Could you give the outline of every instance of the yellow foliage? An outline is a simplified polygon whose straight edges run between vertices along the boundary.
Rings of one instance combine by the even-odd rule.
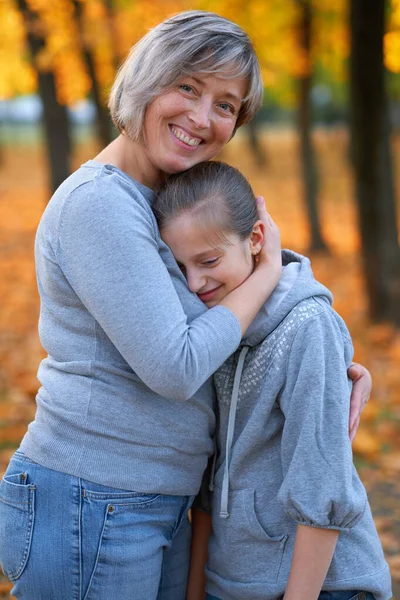
[[[128,53],[137,40],[152,27],[172,14],[189,9],[200,9],[213,11],[238,23],[249,33],[259,57],[264,81],[270,95],[285,105],[295,105],[295,80],[317,66],[328,72],[333,81],[343,82],[347,76],[347,59],[349,55],[348,0],[321,0],[312,3],[312,41],[310,57],[300,47],[298,36],[301,12],[299,3],[294,0],[283,2],[279,0],[151,0],[139,0],[116,3],[111,16],[103,0],[80,0],[84,19],[83,31],[79,32],[72,0],[27,0],[29,6],[39,15],[41,27],[44,33],[45,47],[38,57],[37,67],[42,70],[53,70],[55,77],[59,102],[69,104],[85,97],[91,88],[80,40],[92,56],[104,103],[107,98],[117,65]],[[34,91],[36,84],[34,71],[29,63],[21,14],[16,10],[15,0],[1,0],[0,7],[0,84],[0,98]],[[391,0],[390,20],[385,38],[385,64],[391,71],[400,72],[400,0]]]
[[[35,72],[30,64],[25,44],[25,33],[21,14],[17,11],[13,0],[2,0],[0,3],[0,99],[6,99],[18,94],[29,94],[34,92],[36,88],[36,77]]]
[[[384,61],[387,69],[395,73],[400,73],[400,0],[391,0],[391,9],[388,27],[388,31],[384,37]]]
[[[72,104],[85,97],[91,87],[91,83],[85,67],[79,45],[75,43],[78,38],[77,27],[74,18],[74,9],[71,0],[58,0],[50,3],[46,0],[28,0],[29,7],[39,16],[44,29],[44,35],[45,47],[39,58],[37,65],[39,69],[52,70],[55,76],[57,97],[60,104]]]
[[[393,31],[386,34],[384,38],[384,54],[385,66],[391,71],[395,73],[400,73],[400,29],[397,31]]]
[[[83,35],[84,37],[83,42],[87,50],[92,54],[95,65],[96,76],[101,91],[103,103],[107,103],[109,92],[115,73],[114,45],[113,30],[113,23],[109,19],[105,6],[101,0],[83,0],[84,28]]]

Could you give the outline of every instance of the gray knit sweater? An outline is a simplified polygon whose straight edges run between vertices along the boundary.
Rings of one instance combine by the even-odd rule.
[[[208,310],[190,290],[170,251],[161,239],[151,207],[152,191],[136,182],[116,168],[89,161],[63,183],[48,204],[38,228],[35,250],[38,286],[41,300],[39,331],[42,344],[49,355],[41,363],[38,376],[42,386],[37,394],[37,414],[22,442],[21,448],[30,458],[44,466],[109,486],[146,493],[189,495],[197,492],[208,457],[212,452],[215,418],[213,409],[214,391],[210,377],[239,345],[241,333],[237,318],[223,306]]]

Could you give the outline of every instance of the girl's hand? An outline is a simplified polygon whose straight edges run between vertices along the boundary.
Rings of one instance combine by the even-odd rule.
[[[360,364],[353,363],[348,370],[348,376],[352,379],[353,385],[350,401],[349,433],[351,442],[354,440],[360,421],[361,414],[369,398],[372,387],[372,379],[368,370]]]
[[[257,207],[259,219],[264,223],[265,229],[265,240],[262,248],[258,256],[257,268],[261,268],[267,265],[269,270],[273,269],[277,276],[277,282],[281,274],[282,264],[280,232],[277,226],[268,213],[265,206],[264,197],[257,197]]]

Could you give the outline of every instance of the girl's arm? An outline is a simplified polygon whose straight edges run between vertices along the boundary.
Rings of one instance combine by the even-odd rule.
[[[287,361],[285,385],[281,392],[279,400],[285,419],[282,435],[281,453],[284,478],[278,494],[278,498],[284,510],[297,524],[294,556],[285,600],[311,600],[318,597],[331,562],[339,532],[351,529],[363,515],[367,500],[366,492],[353,466],[351,446],[348,431],[350,388],[347,372],[352,356],[351,340],[343,322],[333,311],[324,307],[320,301],[321,309],[314,307],[296,331]]]
[[[294,550],[289,578],[284,597],[284,600],[317,600],[323,585],[329,567],[333,556],[339,533],[339,531],[312,527],[299,524],[297,527]]]
[[[191,547],[190,566],[186,600],[204,600],[205,596],[206,584],[205,568],[207,563],[208,555],[208,542],[211,532],[211,516],[207,513],[194,507],[192,510],[192,538]]]

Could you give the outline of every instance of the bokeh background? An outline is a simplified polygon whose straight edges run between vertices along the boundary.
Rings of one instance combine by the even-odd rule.
[[[93,156],[116,135],[107,112],[107,97],[115,72],[135,41],[154,25],[173,13],[194,8],[215,11],[241,24],[252,37],[261,63],[265,86],[265,104],[252,124],[239,130],[220,158],[239,168],[249,178],[257,194],[264,195],[269,210],[281,228],[283,245],[310,255],[316,276],[334,292],[335,308],[345,318],[355,342],[355,359],[370,369],[374,383],[372,397],[365,410],[354,446],[355,462],[367,488],[384,548],[392,572],[395,598],[400,599],[400,260],[398,211],[400,191],[400,0],[52,0],[0,0],[0,468],[1,474],[35,412],[36,370],[43,354],[37,334],[39,299],[36,291],[33,252],[35,229],[52,192],[71,171]],[[9,583],[0,576],[0,598],[8,597]]]

